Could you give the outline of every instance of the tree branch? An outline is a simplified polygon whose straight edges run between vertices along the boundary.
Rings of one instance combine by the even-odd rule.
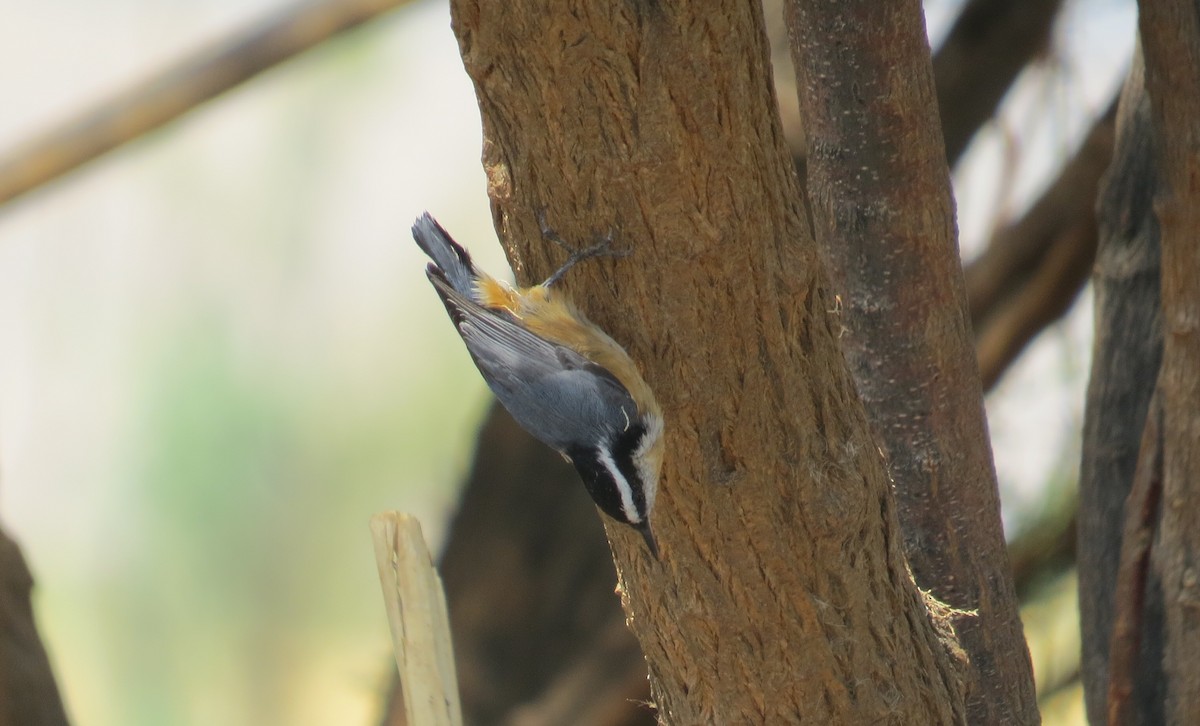
[[[844,349],[875,430],[890,460],[907,552],[917,583],[954,607],[979,613],[956,623],[962,644],[970,659],[968,717],[970,723],[1033,723],[1038,720],[1028,653],[1025,646],[1000,521],[998,496],[955,236],[953,203],[934,99],[933,76],[919,2],[881,3],[865,0],[835,3],[795,0],[790,20],[794,62],[801,81],[802,112],[809,141],[809,189],[817,234],[844,309]]]
[[[1163,360],[1159,379],[1163,406],[1163,511],[1155,557],[1162,582],[1166,632],[1163,668],[1166,678],[1166,718],[1171,723],[1191,723],[1200,712],[1200,589],[1200,458],[1200,315],[1200,149],[1200,39],[1200,8],[1194,0],[1142,0],[1139,4],[1139,26],[1145,59],[1146,87],[1151,103],[1156,155],[1162,177],[1154,208],[1160,221],[1162,262]]]
[[[407,2],[407,0],[319,0],[287,9],[271,19],[231,37],[214,48],[199,53],[126,92],[0,156],[0,206],[5,203],[171,121],[216,96],[270,68],[338,34],[359,25]]]
[[[1066,313],[1071,307],[1090,275],[1096,252],[1097,224],[1090,210],[1085,213],[1053,243],[1036,269],[1018,292],[997,309],[976,332],[976,345],[981,379],[985,390],[990,390],[1030,341],[1045,328]]]
[[[1009,550],[1017,596],[1024,605],[1033,589],[1046,582],[1051,576],[1065,571],[1073,567],[1076,557],[1076,514],[1079,504],[1078,493],[1062,491],[1047,497],[1045,504],[1020,531],[1015,534],[1009,545]],[[1026,626],[1027,640],[1032,642]]]
[[[66,726],[68,721],[48,658],[39,638],[30,599],[33,580],[16,543],[0,530],[0,726]]]
[[[1098,119],[1074,156],[1020,220],[997,231],[982,254],[966,266],[964,272],[974,328],[981,376],[985,390],[991,389],[1029,341],[1068,310],[1086,281],[1095,255],[1097,229],[1094,208],[1101,177],[1111,164],[1117,102],[1115,98],[1104,115]]]
[[[1109,647],[1114,622],[1116,577],[1119,565],[1125,505],[1134,476],[1143,429],[1162,358],[1159,230],[1152,203],[1159,182],[1152,151],[1149,107],[1142,82],[1141,53],[1137,54],[1121,96],[1112,164],[1101,185],[1097,207],[1099,224],[1098,247],[1093,281],[1095,290],[1095,341],[1085,407],[1079,488],[1078,540],[1079,603],[1083,645],[1081,671],[1088,716],[1093,724],[1106,721]],[[1148,588],[1137,689],[1140,716],[1134,723],[1163,723],[1161,593],[1154,576]]]
[[[1147,585],[1150,580],[1151,549],[1158,522],[1163,480],[1162,441],[1162,408],[1160,398],[1156,394],[1147,413],[1133,485],[1125,505],[1125,520],[1121,543],[1120,564],[1116,575],[1114,620],[1110,646],[1107,712],[1109,724],[1131,724],[1139,722],[1135,696],[1143,630]]]
[[[1050,44],[1050,35],[1063,0],[970,0],[965,3],[954,24],[934,56],[933,66],[944,139],[950,166],[954,166],[980,128],[993,117],[1003,98],[1018,76]],[[773,49],[773,61],[784,126],[798,166],[803,168],[806,151],[796,97],[796,82],[786,45],[786,29],[772,27],[785,0],[766,0],[768,27]]]
[[[1116,98],[1095,123],[1077,152],[1020,220],[1001,228],[991,239],[983,252],[966,266],[964,271],[972,321],[977,331],[983,329],[991,316],[1009,300],[1018,297],[1025,283],[1033,276],[1056,243],[1069,240],[1087,220],[1093,218],[1100,180],[1111,163],[1115,131]]]
[[[946,39],[933,59],[933,71],[937,81],[937,99],[941,114],[946,156],[951,167],[956,163],[979,128],[995,114],[1000,102],[1018,75],[1036,55],[1047,50],[1054,21],[1063,0],[970,0],[964,7]]]

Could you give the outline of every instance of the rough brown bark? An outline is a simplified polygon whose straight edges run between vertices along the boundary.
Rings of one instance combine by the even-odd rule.
[[[1001,100],[1021,70],[1048,46],[1053,22],[1062,4],[1062,0],[969,0],[933,60],[933,70],[937,80],[937,99],[941,114],[946,155],[951,167],[956,163],[978,129],[993,116]]]
[[[30,597],[34,581],[16,544],[0,530],[0,726],[66,726],[68,721],[50,664],[37,632]]]
[[[968,0],[932,60],[948,161],[954,165],[979,129],[993,117],[1002,99],[1022,70],[1049,46],[1052,27],[1062,4],[1061,0]],[[765,5],[773,51],[773,60],[785,131],[797,162],[802,169],[806,152],[802,124],[798,113],[796,83],[786,45],[786,29],[774,27],[786,0],[766,0]]]
[[[1200,8],[1194,0],[1144,0],[1139,3],[1141,35],[1161,179],[1155,206],[1161,229],[1164,350],[1160,381],[1163,404],[1163,511],[1156,558],[1164,594],[1166,643],[1163,661],[1167,687],[1166,719],[1174,723],[1195,723],[1200,716],[1200,610],[1200,446],[1200,273],[1200,127],[1195,120],[1200,117]]]
[[[1139,684],[1142,648],[1142,635],[1146,625],[1147,597],[1151,566],[1151,546],[1159,521],[1162,486],[1161,396],[1155,395],[1148,409],[1133,482],[1125,507],[1119,568],[1116,576],[1114,620],[1109,652],[1109,677],[1107,687],[1107,724],[1141,724]]]
[[[954,229],[954,208],[934,97],[932,70],[920,2],[881,3],[874,0],[827,2],[794,0],[790,20],[794,61],[800,80],[802,111],[809,141],[808,186],[818,238],[842,304],[846,354],[877,435],[890,460],[908,557],[918,584],[954,608],[978,612],[955,623],[969,659],[968,710],[970,723],[1034,723],[1038,720],[1029,655],[1025,645],[1000,522],[998,495]]]
[[[513,244],[519,277],[536,280],[552,269],[558,249],[540,244],[534,210],[546,206],[558,231],[579,240],[614,226],[633,255],[623,261],[590,265],[566,281],[581,305],[640,361],[668,416],[668,453],[655,521],[664,560],[652,562],[635,532],[609,526],[626,612],[647,656],[660,715],[669,723],[735,723],[792,720],[844,723],[943,723],[963,720],[957,676],[905,567],[889,488],[839,349],[815,251],[802,220],[799,195],[774,109],[760,7],[752,3],[587,4],[571,8],[537,2],[461,2],[451,6],[467,70],[475,83],[484,122],[484,157],[498,229]]]
[[[1024,247],[1015,232],[1033,236],[1043,247],[1066,248],[1062,254],[1034,250],[1033,259],[1021,265],[997,265],[1009,280],[996,283],[1005,294],[992,296],[993,306],[1001,309],[983,347],[995,352],[980,359],[984,382],[997,379],[1026,341],[1061,314],[1062,306],[1074,299],[1083,281],[1074,277],[1087,265],[1042,265],[1047,258],[1070,261],[1089,256],[1095,242],[1073,232],[1058,236],[1064,219],[1079,218],[1076,229],[1094,226],[1091,196],[1070,193],[1097,184],[1095,179],[1081,183],[1081,175],[1069,172],[1061,175],[1025,219],[998,233],[991,243],[998,247]],[[542,696],[532,696],[536,682],[514,687],[519,694],[558,704],[591,695],[594,703],[608,690],[570,676],[612,656],[611,652],[567,653],[561,650],[559,635],[537,627],[543,612],[535,608],[525,610],[525,619],[519,622],[514,612],[500,617],[515,633],[525,633],[525,655],[551,667],[557,662],[564,670],[551,683],[539,683],[546,690]],[[786,134],[790,126],[798,131],[796,138],[788,137],[793,156],[799,159],[801,175],[806,151],[799,127],[799,109],[783,18],[782,0],[765,3],[777,92],[781,92],[780,104]],[[489,683],[495,699],[487,709],[499,721],[510,718],[505,708],[515,709],[524,722],[583,724],[587,716],[574,709],[567,719],[552,710],[498,697],[513,676],[498,648],[485,662],[477,659],[460,660],[459,670],[480,673],[476,683]],[[1023,577],[1030,581],[1074,558],[1075,529],[1073,518],[1057,523],[1050,542],[1037,532],[1016,545],[1014,565],[1018,591]],[[472,571],[486,574],[492,583],[527,580],[527,562],[509,559],[502,563],[490,558],[487,544],[459,549],[465,554],[456,565],[444,560],[442,566],[460,570],[457,580],[469,583]],[[965,65],[980,70],[992,68],[980,59],[995,45],[972,46],[973,39],[992,38],[967,19],[978,0],[970,4],[943,47],[945,52],[970,59]],[[1087,167],[1097,179],[1111,154],[1113,117],[1109,116],[1097,124],[1108,130],[1106,135],[1094,131],[1067,168]],[[496,488],[490,477],[505,473],[490,465],[488,447],[501,443],[497,437],[485,436],[480,442],[479,458],[464,495],[464,507],[474,507],[470,500]],[[516,472],[512,482],[501,487],[512,500],[535,506],[549,492],[522,472]],[[470,639],[481,636],[485,642],[498,635],[479,626],[456,627],[456,644],[476,653],[489,653],[489,648],[469,646]],[[639,652],[622,664],[623,672],[647,693],[644,662]],[[473,722],[480,722],[486,699],[464,684],[465,709]],[[616,697],[628,719],[638,717],[636,703],[648,696]],[[1010,36],[1026,36],[1030,29],[1018,21],[994,29]],[[513,527],[503,533],[507,539],[531,537],[536,533]],[[974,274],[984,281],[991,279],[978,267],[967,267],[968,293]],[[465,522],[451,531],[451,542],[461,536],[474,538]],[[955,71],[946,79],[936,78],[940,90],[943,82],[961,83],[966,74]],[[491,517],[502,518],[512,515],[507,509],[491,508]],[[1034,279],[1034,295],[1022,295],[1029,279]],[[598,538],[593,546],[607,555],[606,545]],[[550,549],[562,546],[554,539],[542,539]],[[619,604],[610,597],[613,616],[619,615]],[[946,117],[959,113],[957,106],[944,109]],[[983,91],[992,86],[974,86],[972,81],[965,86]],[[780,90],[781,72],[786,76],[786,88]],[[459,597],[453,589],[448,595],[452,603]],[[480,598],[491,597],[480,589],[475,591]],[[1101,163],[1096,163],[1098,149],[1103,152]],[[544,458],[557,458],[543,449]],[[559,577],[570,577],[559,567]],[[936,54],[933,67],[940,68]],[[590,557],[589,553],[579,552],[579,557]],[[1047,28],[1052,18],[1044,17]],[[545,638],[539,650],[538,638]],[[955,123],[944,118],[944,125]],[[958,122],[957,128],[970,127]]]
[[[1161,363],[1161,341],[1159,227],[1151,205],[1158,182],[1152,150],[1148,99],[1144,92],[1140,60],[1136,60],[1121,97],[1112,165],[1103,181],[1098,202],[1099,242],[1093,277],[1095,296],[1095,337],[1084,418],[1078,522],[1078,560],[1080,615],[1083,646],[1081,672],[1089,721],[1094,724],[1105,724],[1109,650],[1114,618],[1114,599],[1126,500],[1133,480],[1146,413]],[[1161,594],[1157,579],[1151,572],[1143,615],[1135,715],[1132,724],[1163,723]]]

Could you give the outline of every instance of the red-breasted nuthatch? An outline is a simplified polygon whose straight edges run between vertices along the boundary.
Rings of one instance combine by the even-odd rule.
[[[513,287],[477,269],[466,251],[426,212],[413,225],[414,240],[433,261],[426,271],[485,381],[502,404],[525,430],[573,463],[593,500],[605,514],[640,531],[655,558],[659,552],[650,525],[663,455],[663,419],[661,409],[629,355],[619,344],[583,316],[553,285],[579,260],[602,253],[606,243],[573,252],[563,267],[542,284],[525,288]],[[543,224],[543,234],[557,241]]]

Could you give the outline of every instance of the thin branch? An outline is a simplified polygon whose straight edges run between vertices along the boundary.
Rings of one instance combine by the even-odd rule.
[[[494,403],[479,432],[475,454],[439,565],[447,595],[464,716],[468,723],[514,723],[516,710],[566,701],[583,704],[621,679],[613,675],[597,689],[594,681],[572,696],[567,678],[595,661],[610,673],[625,670],[630,681],[642,685],[639,695],[624,693],[612,702],[611,721],[589,720],[598,710],[591,708],[559,723],[598,726],[653,724],[654,714],[625,698],[648,698],[646,664],[614,592],[616,581],[612,560],[599,519],[572,466],[519,428],[502,406]],[[383,726],[401,726],[405,721],[399,683],[394,680]]]
[[[459,726],[463,723],[445,595],[440,577],[434,567],[418,519],[396,511],[374,515],[369,522],[387,615],[390,627],[408,723],[435,726]]]
[[[1062,0],[970,0],[957,19],[947,38],[934,57],[934,70],[948,161],[953,167],[980,127],[993,116],[1000,102],[1020,72],[1048,46],[1053,22],[1062,4]]]
[[[124,93],[110,99],[0,157],[0,206],[7,202],[161,126],[260,73],[336,35],[357,26],[407,2],[403,0],[324,0],[296,6],[233,36],[214,48],[197,53]]]
[[[1101,178],[1111,162],[1115,133],[1116,98],[1096,122],[1072,159],[1020,220],[999,230],[989,242],[984,251],[964,269],[972,320],[977,329],[1009,299],[1018,295],[1021,288],[1034,274],[1054,246],[1055,240],[1062,240],[1069,231],[1078,229],[1082,219],[1094,217],[1094,207]]]
[[[1160,394],[1156,391],[1147,414],[1132,488],[1125,505],[1125,517],[1119,565],[1116,580],[1115,612],[1110,644],[1108,692],[1108,724],[1134,723],[1136,713],[1133,698],[1136,686],[1135,674],[1138,667],[1147,581],[1149,576],[1152,544],[1157,527],[1163,484],[1163,469],[1162,408]]]
[[[1018,597],[1024,602],[1035,587],[1044,582],[1051,576],[1071,568],[1075,562],[1077,520],[1076,516],[1079,500],[1077,492],[1055,491],[1057,485],[1047,484],[1041,508],[1032,515],[1033,521],[1024,526],[1012,539],[1008,547]]]
[[[976,333],[976,347],[981,377],[985,390],[990,390],[1030,341],[1045,328],[1068,311],[1089,277],[1096,253],[1097,223],[1089,212],[1078,219],[1075,225],[1059,236],[1023,288],[990,317]]]

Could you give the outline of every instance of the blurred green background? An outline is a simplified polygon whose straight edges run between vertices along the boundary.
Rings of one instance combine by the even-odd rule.
[[[37,580],[35,607],[70,713],[79,726],[179,724],[370,724],[379,712],[390,648],[366,523],[372,512],[398,508],[419,515],[435,551],[455,501],[487,393],[428,286],[407,227],[428,208],[492,271],[506,269],[490,220],[480,157],[479,115],[442,2],[417,2],[274,69],[169,126],[0,209],[0,518],[24,549]],[[10,147],[287,3],[276,0],[51,0],[6,8],[0,28],[0,151]],[[1113,45],[1128,44],[1129,2],[1109,2],[1108,31],[1072,31],[1070,45],[1107,49],[1104,61],[1086,60],[1086,83],[1059,68],[1023,81],[1008,117],[978,140],[958,176],[965,251],[1038,190],[1037,160],[1075,144],[1091,110],[1104,103],[1123,62]],[[1073,485],[1091,305],[1081,304],[1017,364],[988,403],[1011,530],[1043,505],[1046,484]],[[958,1],[929,1],[931,36],[942,32]],[[1043,128],[1026,118],[1046,98],[1062,100],[1063,112]],[[1069,616],[1048,652],[1079,651]],[[1057,583],[1052,609],[1071,615],[1074,594]],[[1015,172],[1010,154],[1013,127],[1029,140]],[[996,192],[1001,163],[1021,184]]]
[[[478,249],[484,265],[506,269],[488,218],[481,167],[478,113],[442,3],[417,3],[320,47],[71,176],[0,209],[0,510],[5,525],[23,546],[38,583],[35,605],[71,713],[78,724],[370,724],[378,708],[391,648],[366,524],[371,513],[394,508],[417,513],[437,546],[487,398],[428,284],[407,227],[427,207]],[[0,148],[6,148],[282,4],[121,0],[107,3],[59,2],[6,9],[0,39],[7,113],[0,114]]]

